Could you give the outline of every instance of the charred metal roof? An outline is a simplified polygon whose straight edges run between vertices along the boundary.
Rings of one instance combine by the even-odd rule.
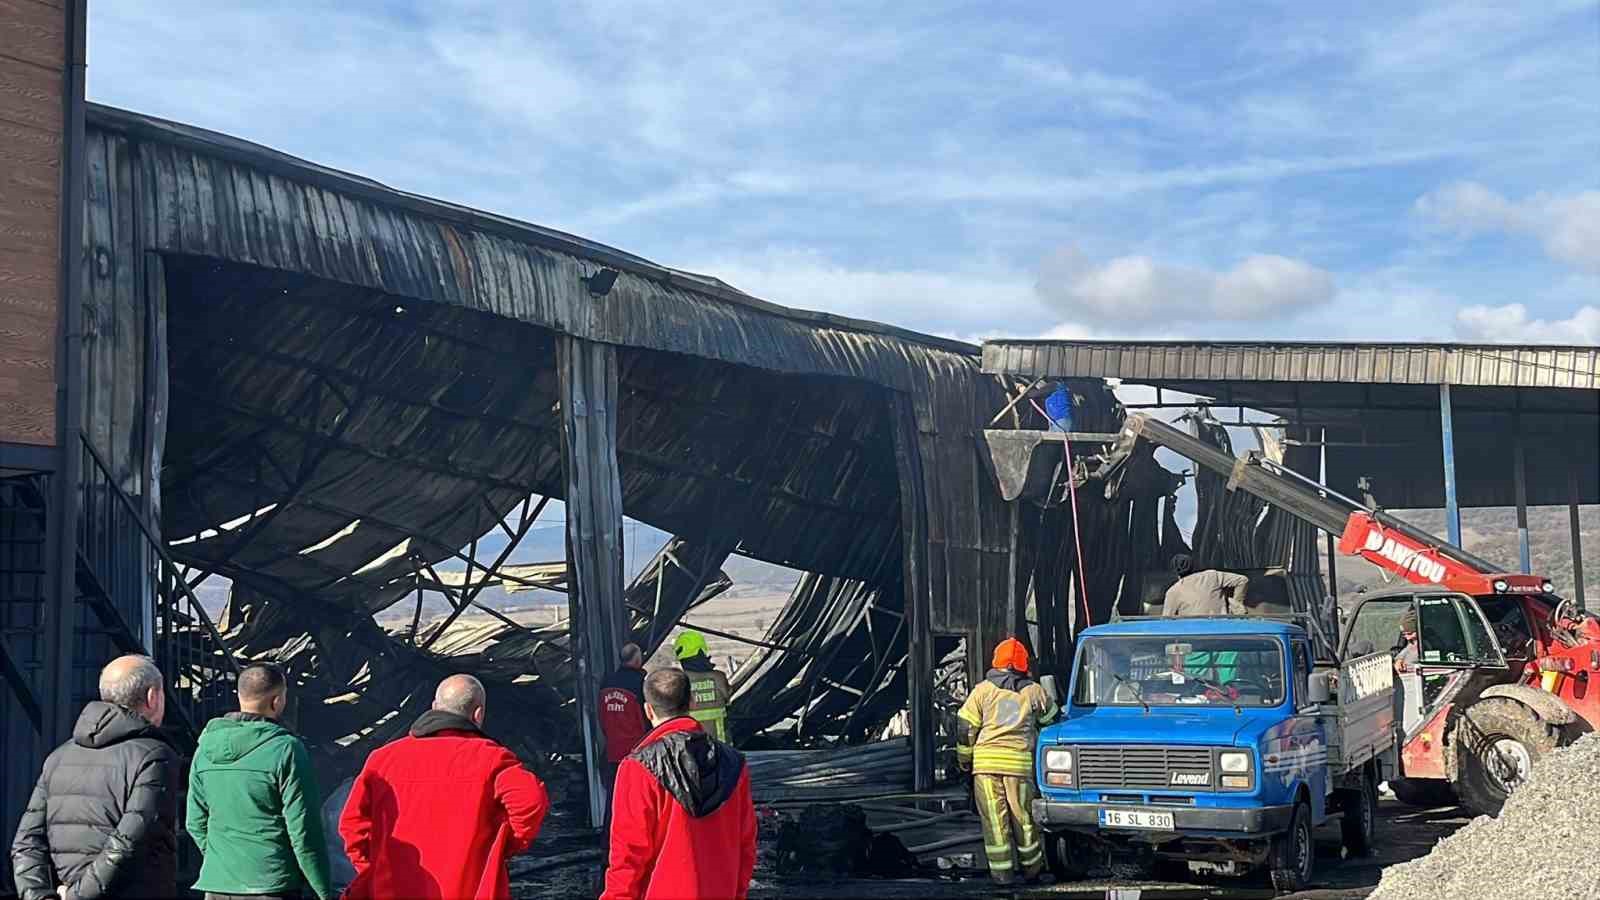
[[[978,347],[880,324],[773,305],[722,283],[551,229],[406,193],[235,138],[98,105],[89,109],[85,151],[89,176],[86,425],[128,490],[150,494],[176,559],[266,601],[242,605],[236,632],[251,647],[317,646],[299,661],[312,668],[361,637],[360,652],[423,659],[442,628],[421,629],[422,588],[444,586],[433,565],[462,555],[503,574],[479,546],[503,530],[512,547],[539,517],[529,498],[588,498],[573,473],[616,467],[606,485],[604,522],[616,511],[664,530],[692,549],[679,582],[704,578],[735,552],[804,571],[841,599],[807,641],[836,661],[807,703],[815,717],[866,715],[920,688],[904,673],[931,671],[932,631],[990,645],[1006,630],[1013,531],[977,450],[977,433],[1007,401],[999,379],[980,373]],[[370,613],[416,595],[416,614],[398,636],[376,629]],[[605,536],[578,518],[571,547],[602,548]],[[374,680],[336,665],[328,670],[336,691],[355,678]],[[663,608],[659,591],[652,607],[669,626],[683,611]],[[667,593],[691,601],[702,594],[685,582]]]
[[[1600,347],[1588,346],[1294,342],[1146,342],[994,340],[983,345],[983,367],[986,372],[1039,377],[1093,377],[1118,378],[1139,383],[1316,382],[1385,385],[1450,385],[1487,387],[1568,388],[1600,390]]]
[[[1435,508],[1444,506],[1439,386],[1450,384],[1459,499],[1463,506],[1513,506],[1513,438],[1524,442],[1530,505],[1566,505],[1576,495],[1581,503],[1600,503],[1600,346],[1292,342],[1214,342],[995,340],[983,345],[983,371],[1023,378],[1110,378],[1203,397],[1215,405],[1259,410],[1305,426],[1328,442],[1328,483],[1346,493],[1356,493],[1359,478],[1371,477],[1379,503],[1392,508]]]
[[[936,624],[971,623],[982,600],[946,586],[979,579],[980,566],[1005,566],[1005,516],[986,506],[987,475],[974,450],[977,428],[1004,402],[997,381],[979,373],[977,347],[890,326],[769,304],[707,276],[682,272],[573,235],[407,193],[222,134],[121,110],[90,106],[91,202],[98,221],[133,223],[105,239],[117,256],[126,237],[165,260],[175,408],[163,468],[163,517],[171,535],[193,535],[295,496],[242,528],[254,533],[245,553],[236,534],[204,536],[182,551],[196,564],[268,573],[296,590],[339,588],[361,593],[393,576],[403,559],[374,562],[404,534],[425,535],[430,546],[408,548],[434,559],[493,524],[525,490],[558,495],[560,472],[551,336],[563,334],[625,348],[621,459],[628,515],[679,534],[702,529],[731,495],[753,504],[757,524],[740,537],[744,551],[774,562],[847,577],[872,578],[899,566],[900,490],[887,393],[901,394],[930,494],[926,536]],[[136,424],[118,420],[104,440],[111,446],[137,445]],[[619,273],[610,290],[597,297],[585,282],[607,268]]]
[[[397,190],[375,181],[319,165],[227,135],[126,110],[89,103],[89,127],[146,141],[153,152],[144,161],[158,190],[151,242],[161,250],[217,257],[364,284],[396,294],[442,301],[554,327],[575,336],[706,356],[763,368],[832,375],[847,374],[906,387],[894,373],[905,361],[898,352],[861,341],[865,335],[891,339],[893,343],[975,357],[977,346],[875,322],[786,307],[756,298],[713,277],[673,269],[611,247],[553,229]],[[582,280],[604,266],[623,273],[604,299],[590,296]],[[683,328],[686,315],[696,318],[696,328]]]

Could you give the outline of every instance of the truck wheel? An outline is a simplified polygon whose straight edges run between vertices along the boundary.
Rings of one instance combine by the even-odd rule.
[[[1448,782],[1430,779],[1391,779],[1388,783],[1390,789],[1398,800],[1406,805],[1425,809],[1456,805],[1458,801]]]
[[[1363,776],[1361,787],[1340,791],[1342,843],[1350,857],[1363,856],[1372,852],[1375,840],[1377,805],[1377,791],[1375,781],[1370,773]]]
[[[1119,881],[1148,881],[1155,877],[1156,861],[1155,854],[1147,849],[1141,848],[1126,852],[1115,852],[1109,857],[1107,868],[1112,879]]]
[[[1525,783],[1535,763],[1558,746],[1561,732],[1544,721],[1530,708],[1507,698],[1488,698],[1473,704],[1463,711],[1452,732],[1451,741],[1456,763],[1455,792],[1465,807],[1475,815],[1497,816],[1509,794]]]
[[[1315,849],[1310,810],[1306,803],[1302,802],[1296,805],[1289,829],[1286,833],[1274,838],[1269,863],[1272,886],[1280,895],[1304,890],[1310,882],[1314,868]]]
[[[1063,833],[1046,833],[1042,836],[1048,868],[1059,883],[1080,880],[1086,875],[1087,867],[1084,851],[1080,844],[1083,838]]]

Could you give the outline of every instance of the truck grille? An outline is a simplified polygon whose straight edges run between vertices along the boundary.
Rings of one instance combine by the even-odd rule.
[[[1212,751],[1208,748],[1148,746],[1101,746],[1078,746],[1075,763],[1079,786],[1086,788],[1131,788],[1179,790],[1211,787],[1211,767]],[[1191,776],[1182,783],[1173,783],[1173,773]],[[1203,783],[1194,779],[1203,778]]]

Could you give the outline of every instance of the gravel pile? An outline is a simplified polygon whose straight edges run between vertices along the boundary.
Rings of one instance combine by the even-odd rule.
[[[1499,900],[1509,896],[1550,900],[1596,900],[1600,897],[1600,774],[1600,733],[1593,733],[1539,762],[1528,784],[1511,796],[1498,818],[1480,817],[1439,843],[1424,857],[1386,869],[1370,900]]]

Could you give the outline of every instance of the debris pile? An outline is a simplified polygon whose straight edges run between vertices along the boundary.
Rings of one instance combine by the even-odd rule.
[[[946,808],[951,801],[923,800],[914,803],[870,802],[855,804],[817,803],[793,812],[768,811],[775,821],[769,829],[763,821],[762,837],[772,869],[780,878],[906,878],[934,875],[950,867],[947,858],[955,854],[981,852],[982,832],[977,816],[963,803],[959,809]]]
[[[836,877],[846,877],[861,873],[866,869],[873,836],[868,827],[864,811],[858,806],[842,804],[817,804],[804,808],[798,817],[786,821],[779,830],[776,854],[778,872],[782,875],[806,874]]]
[[[1590,900],[1600,896],[1600,830],[1594,826],[1595,797],[1600,791],[1600,734],[1591,734],[1539,762],[1529,783],[1512,795],[1497,818],[1480,817],[1440,843],[1427,856],[1386,869],[1371,900],[1497,900],[1510,894],[1547,900]]]
[[[754,797],[758,803],[802,803],[856,800],[909,790],[912,782],[912,749],[906,738],[859,746],[823,750],[776,751],[749,751],[746,755]]]

